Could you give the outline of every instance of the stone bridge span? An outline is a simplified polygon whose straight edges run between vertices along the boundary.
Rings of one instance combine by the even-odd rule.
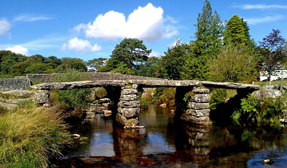
[[[48,90],[66,90],[80,88],[84,88],[103,87],[107,88],[108,94],[110,90],[112,92],[115,104],[117,104],[117,110],[116,119],[117,123],[126,128],[137,126],[139,124],[138,115],[140,111],[140,104],[138,94],[144,87],[175,87],[176,89],[175,101],[176,107],[176,116],[180,117],[183,120],[193,123],[203,125],[208,125],[210,120],[210,112],[209,105],[210,97],[208,88],[212,88],[237,89],[237,96],[240,98],[246,97],[250,93],[259,89],[259,85],[258,85],[224,82],[199,81],[191,80],[96,80],[94,81],[63,82],[55,83],[44,83],[31,86],[34,90],[42,90],[48,94]],[[185,93],[192,91],[192,95],[188,102],[184,102],[183,100]]]

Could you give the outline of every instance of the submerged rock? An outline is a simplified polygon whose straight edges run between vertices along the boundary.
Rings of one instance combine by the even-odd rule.
[[[79,134],[73,134],[70,136],[74,139],[76,139],[80,138],[80,135]]]

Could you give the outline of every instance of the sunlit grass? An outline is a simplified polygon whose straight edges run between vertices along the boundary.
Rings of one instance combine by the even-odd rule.
[[[66,130],[66,126],[63,122],[60,112],[58,112],[57,107],[46,109],[43,107],[37,107],[35,103],[28,102],[30,103],[23,103],[14,111],[9,111],[0,113],[0,160],[0,167],[48,167],[48,160],[50,157],[60,155],[60,150],[61,146],[69,141],[70,137]]]

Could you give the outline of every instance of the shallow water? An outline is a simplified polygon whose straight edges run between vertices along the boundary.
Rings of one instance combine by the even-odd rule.
[[[174,119],[174,114],[170,113],[170,109],[151,105],[149,109],[141,112],[139,117],[140,121],[140,125],[144,125],[146,129],[136,130],[123,130],[115,125],[112,118],[105,119],[102,115],[96,115],[94,120],[87,121],[80,127],[74,130],[73,133],[78,133],[88,139],[84,140],[76,140],[73,149],[68,150],[66,156],[59,159],[56,163],[57,167],[71,167],[71,165],[78,167],[176,167],[287,167],[287,145],[286,132],[284,128],[262,128],[225,127],[213,125],[208,127],[196,127],[181,122]],[[271,159],[275,162],[271,165],[259,163],[265,159]]]

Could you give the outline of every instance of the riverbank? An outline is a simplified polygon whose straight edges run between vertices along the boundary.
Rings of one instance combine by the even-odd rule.
[[[42,167],[49,167],[49,159],[53,157],[61,156],[61,151],[62,147],[71,141],[70,134],[67,130],[67,125],[63,121],[61,114],[56,106],[48,108],[42,107],[37,107],[37,104],[31,101],[27,101],[19,103],[17,109],[12,111],[8,111],[4,109],[0,110],[0,149],[0,167],[23,167],[27,168]]]

